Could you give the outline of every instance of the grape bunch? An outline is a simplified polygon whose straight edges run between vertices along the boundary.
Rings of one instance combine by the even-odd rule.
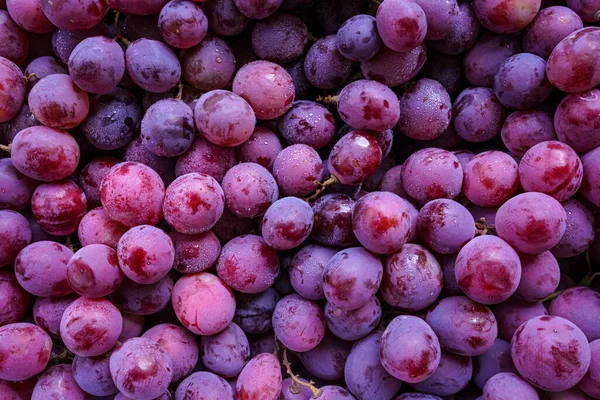
[[[600,0],[0,0],[0,400],[600,400],[600,209]]]

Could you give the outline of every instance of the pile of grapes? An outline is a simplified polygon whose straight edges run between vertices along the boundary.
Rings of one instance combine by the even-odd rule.
[[[600,0],[491,0],[0,0],[0,400],[480,400],[600,400],[600,237],[595,235],[600,209]]]

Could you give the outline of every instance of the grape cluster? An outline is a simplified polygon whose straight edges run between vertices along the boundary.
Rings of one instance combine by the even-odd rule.
[[[600,236],[595,235],[600,209],[600,0],[0,0],[0,400],[600,400]]]

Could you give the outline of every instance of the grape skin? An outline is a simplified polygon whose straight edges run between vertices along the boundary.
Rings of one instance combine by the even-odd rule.
[[[171,298],[174,285],[173,278],[169,275],[166,276],[154,284],[139,284],[127,278],[124,279],[120,287],[114,292],[110,296],[112,302],[125,312],[135,315],[148,315],[157,313],[167,307]]]
[[[188,395],[194,398],[204,398],[201,396],[217,399],[225,399],[229,400],[234,398],[234,391],[227,381],[219,376],[210,372],[201,371],[193,373],[180,383],[175,393],[175,400],[184,400]]]
[[[337,44],[336,35],[329,35],[320,39],[311,46],[306,54],[304,65],[304,73],[310,84],[320,89],[331,89],[340,86],[350,77],[352,70],[353,62],[345,58],[337,49]],[[367,74],[363,74],[367,78],[371,79]]]
[[[376,19],[378,31],[382,41],[387,47],[396,52],[406,52],[416,47],[422,43],[425,38],[428,27],[426,15],[422,8],[415,2],[410,2],[403,0],[388,0],[381,3],[377,10]]]
[[[116,290],[121,284],[124,278],[124,275],[119,266],[116,251],[111,247],[101,244],[93,244],[82,248],[75,253],[69,261],[67,268],[67,281],[74,291],[86,297],[97,298],[107,296]]]
[[[81,220],[86,212],[87,206],[87,201],[84,193],[79,186],[70,180],[60,181],[61,182],[44,183],[37,187],[32,197],[31,208],[36,220],[45,231],[56,236],[68,235],[76,231]]]
[[[563,203],[567,218],[567,227],[563,236],[557,245],[551,250],[553,255],[559,258],[564,258],[579,255],[586,251],[594,240],[595,236],[595,228],[596,226],[592,212],[581,203],[574,199],[570,199]]]
[[[207,2],[206,8],[205,10],[208,17],[208,21],[210,29],[217,34],[224,36],[236,36],[243,32],[249,23],[249,19],[241,13],[235,4],[234,0],[215,0]]]
[[[117,394],[118,390],[112,380],[109,367],[109,360],[111,352],[106,353],[95,357],[87,357],[75,356],[72,365],[72,374],[76,384],[86,392],[95,396],[105,396]]]
[[[507,341],[512,340],[514,334],[521,325],[531,319],[536,317],[548,315],[548,312],[541,301],[530,302],[520,301],[511,297],[511,299],[496,306],[494,310],[494,314],[497,320],[499,337]]]
[[[78,44],[70,55],[68,65],[70,74],[77,86],[89,93],[105,93],[110,91],[116,87],[123,77],[125,70],[125,60],[123,51],[118,43],[111,39],[104,37],[98,36],[85,39]]]
[[[173,99],[164,99],[153,104],[146,112],[141,122],[141,129],[140,134],[142,142],[147,149],[158,156],[169,157],[173,157],[178,156],[186,152],[190,147],[193,141],[195,133],[193,113],[190,107],[181,100]]]
[[[19,213],[11,210],[0,210],[0,233],[3,239],[0,243],[0,268],[12,263],[21,251],[32,242],[32,232],[30,228],[29,223],[25,217]]]
[[[508,399],[513,398],[517,398],[524,400],[539,400],[539,397],[534,387],[529,384],[517,375],[510,372],[503,372],[492,377],[488,380],[483,389],[484,398],[490,398],[499,399],[504,398]]]
[[[194,335],[190,332],[182,327],[171,324],[159,324],[147,330],[141,337],[154,340],[160,344],[166,351],[171,358],[173,369],[173,382],[179,381],[191,373],[196,365],[199,357],[198,352],[198,347]]]
[[[361,62],[360,67],[362,73],[365,78],[377,81],[389,87],[399,86],[413,78],[417,75],[425,63],[427,56],[427,49],[424,45],[420,45],[409,51],[404,53],[395,52],[383,46],[376,55],[368,60]],[[314,83],[309,76],[309,80],[314,86]],[[345,77],[340,84],[346,79]]]
[[[73,376],[71,364],[58,364],[48,369],[41,375],[36,383],[31,396],[31,400],[42,400],[59,397],[74,399],[86,399],[87,395],[77,384]]]
[[[553,293],[559,285],[560,279],[560,267],[553,254],[547,251],[537,255],[520,255],[522,270],[521,280],[515,294],[519,297],[527,301],[538,301],[542,300]]]
[[[280,64],[288,63],[299,59],[305,52],[306,47],[308,43],[308,30],[304,22],[299,18],[290,14],[278,13],[257,22],[254,27],[251,34],[252,46],[255,52],[260,59],[271,61]],[[280,45],[285,42],[285,46]]]
[[[13,272],[1,272],[0,275],[0,326],[15,323],[21,320],[27,310],[29,304],[30,296],[19,284]]]
[[[585,92],[566,95],[559,105],[554,116],[554,125],[558,139],[570,146],[579,153],[583,153],[592,150],[600,145],[600,133],[595,122],[597,113],[600,108],[600,90],[594,89]]]
[[[573,322],[585,335],[590,343],[600,338],[600,329],[594,316],[595,316],[599,309],[599,302],[600,296],[597,292],[590,288],[578,286],[566,290],[560,294],[550,303],[549,310],[550,315],[561,317]]]
[[[6,0],[6,8],[11,17],[15,22],[17,24],[28,32],[39,33],[47,33],[52,31],[55,27],[48,19],[43,12],[40,1],[35,0]]]
[[[183,76],[188,83],[197,89],[207,91],[223,89],[229,86],[236,70],[236,59],[229,44],[220,38],[208,35],[196,46],[192,48],[184,50],[181,54],[181,58],[182,72]]]
[[[169,45],[179,48],[190,48],[200,43],[206,35],[208,28],[208,21],[202,8],[198,5],[190,1],[180,0],[172,0],[161,9],[158,22],[158,26],[162,36]]]
[[[276,400],[282,388],[282,378],[279,359],[272,354],[262,353],[251,359],[244,367],[238,377],[235,387],[238,398]]]
[[[8,12],[0,8],[0,39],[4,45],[0,52],[0,56],[4,60],[19,64],[23,63],[27,56],[29,48],[29,43],[28,38],[24,30],[15,23]]]
[[[78,237],[82,246],[86,246],[97,243],[106,245],[116,249],[118,242],[121,237],[129,228],[109,218],[103,207],[98,207],[90,211],[84,215],[79,224],[78,231]]]
[[[466,141],[476,143],[488,141],[499,134],[507,112],[503,105],[499,102],[492,90],[488,88],[478,87],[471,87],[462,91],[458,96],[453,106],[454,119],[453,120],[453,126],[460,137]]]
[[[521,157],[532,147],[537,144],[546,141],[556,140],[556,135],[552,121],[552,118],[542,111],[530,110],[528,111],[517,111],[510,114],[505,120],[501,129],[501,137],[504,144],[514,155]],[[563,138],[562,141],[568,144],[570,143]],[[572,142],[570,145],[576,150]]]
[[[276,337],[281,343],[292,351],[301,352],[309,351],[317,346],[324,337],[326,326],[322,309],[318,305],[318,304],[303,298],[296,294],[291,294],[281,299],[277,304],[274,311],[272,319],[274,332]],[[295,313],[290,312],[297,309]]]
[[[466,2],[464,3],[459,3],[458,15],[451,19],[452,23],[451,31],[442,39],[428,42],[428,47],[444,54],[453,55],[460,54],[471,48],[479,36],[481,25],[475,14],[471,3]]]
[[[142,38],[129,45],[125,54],[126,65],[127,71],[133,82],[145,90],[150,92],[157,93],[165,92],[176,86],[181,74],[181,64],[170,48],[161,42],[153,40]]]
[[[222,186],[225,196],[227,208],[236,215],[243,218],[255,218],[266,212],[270,205],[276,201],[279,196],[279,192],[277,184],[275,180],[268,170],[258,164],[252,163],[241,163],[229,169],[223,179]]]
[[[302,100],[295,102],[287,113],[280,119],[278,128],[283,138],[290,144],[304,144],[312,147],[317,150],[328,144],[334,137],[336,128],[334,116],[325,107],[315,102]]]
[[[492,377],[502,372],[510,372],[517,373],[516,369],[513,364],[510,352],[511,351],[511,347],[510,343],[502,339],[498,338],[490,349],[486,352],[480,355],[473,357],[473,381],[481,390],[485,386],[486,382]]]
[[[370,132],[360,131],[352,131],[344,135],[335,145],[331,151],[328,161],[329,172],[338,179],[343,185],[356,185],[364,181],[375,172],[381,163],[382,159],[382,150],[375,138]]]
[[[33,306],[33,322],[44,330],[53,338],[60,338],[60,323],[65,309],[75,300],[79,297],[76,293],[73,293],[65,296],[55,297],[38,297]]]
[[[599,348],[600,342],[597,340],[595,340],[590,343],[591,361],[589,369],[586,374],[578,384],[578,387],[582,390],[587,394],[591,396],[596,397],[600,396],[600,380],[598,376],[598,358]]]
[[[247,17],[253,19],[262,19],[267,17],[275,12],[281,5],[284,0],[269,0],[258,2],[251,0],[234,0],[235,4],[241,13]]]
[[[523,47],[526,52],[535,54],[545,59],[549,57],[552,51],[560,41],[573,32],[584,27],[581,18],[573,11],[576,7],[552,6],[540,10],[536,16],[526,29],[525,36],[523,40]],[[567,0],[567,4],[573,1]]]
[[[173,268],[182,273],[193,273],[205,271],[213,266],[216,262],[221,251],[221,247],[218,237],[211,231],[207,231],[199,234],[191,235],[184,234],[177,232],[170,232],[169,236],[173,242],[175,249],[175,258]]]
[[[435,372],[427,379],[419,383],[414,383],[410,386],[422,392],[443,396],[454,395],[467,386],[472,377],[473,367],[471,357],[466,357],[453,354],[449,352],[442,351],[439,365]]]
[[[236,154],[234,149],[229,147],[221,147],[214,144],[205,139],[202,135],[196,135],[194,141],[188,151],[177,158],[174,174],[178,177],[191,173],[197,173],[209,175],[221,183],[227,171],[234,166],[237,162]]]
[[[353,61],[364,61],[368,60],[377,54],[381,46],[382,42],[377,31],[376,22],[375,18],[369,15],[360,14],[352,17],[342,24],[336,35],[336,39],[338,51],[346,58]]]
[[[517,1],[505,0],[495,0],[491,1],[479,0],[475,0],[473,6],[478,19],[485,27],[494,32],[503,34],[516,32],[521,30],[527,26],[534,18],[539,10],[541,5],[541,0],[521,0]]]
[[[515,35],[502,35],[486,32],[481,37],[469,50],[464,56],[463,63],[465,75],[468,81],[474,86],[493,87],[494,81],[494,76],[501,64],[509,58],[521,52],[522,48],[519,38]]]
[[[483,207],[488,207],[499,206],[512,197],[519,187],[519,174],[520,170],[517,164],[513,158],[507,154],[499,151],[486,151],[478,154],[469,161],[464,168],[463,192],[468,199],[476,205]]]
[[[237,159],[241,162],[252,162],[261,165],[271,172],[272,171],[275,160],[283,148],[281,141],[275,133],[269,129],[257,126],[248,140],[236,147]]]
[[[66,276],[67,274],[67,264],[74,253],[68,248],[55,242],[47,241],[40,241],[27,246],[20,252],[15,260],[15,273],[20,285],[26,290],[33,295],[46,297],[67,295],[73,291],[68,284]]]
[[[32,179],[20,173],[14,166],[10,158],[0,159],[0,209],[23,210],[29,203],[37,183]]]
[[[458,253],[463,246],[475,236],[475,222],[467,209],[458,203],[452,200],[442,199],[438,199],[427,203],[418,213],[417,222],[417,231],[419,235],[428,245],[433,250],[441,254],[451,254]]]

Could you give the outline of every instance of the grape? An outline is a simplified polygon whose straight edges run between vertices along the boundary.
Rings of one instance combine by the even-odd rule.
[[[66,178],[74,172],[80,160],[80,149],[75,139],[65,131],[42,126],[33,126],[20,131],[14,138],[11,149],[11,161],[17,170],[28,177],[45,182],[56,181]]]
[[[155,341],[148,338],[132,338],[119,345],[110,356],[109,365],[111,376],[116,386],[122,394],[137,398],[155,398],[165,391],[171,382],[173,375],[173,364],[168,352]]]
[[[6,142],[12,142],[14,138],[20,131],[33,126],[42,125],[35,118],[31,112],[30,108],[27,104],[23,104],[21,108],[15,117],[11,120],[7,122],[0,124],[0,138],[1,140],[3,135]],[[32,78],[28,81],[30,82],[35,79]]]
[[[434,80],[425,78],[418,81],[403,93],[400,98],[400,109],[403,110],[399,120],[397,127],[408,137],[419,140],[431,140],[436,138],[448,128],[452,114],[452,106],[450,98],[443,86],[438,82]],[[422,123],[423,120],[428,120],[427,124]]]
[[[377,297],[373,296],[365,305],[357,309],[349,311],[339,308],[329,303],[325,304],[325,319],[329,330],[336,336],[344,340],[355,340],[363,338],[375,329],[379,323],[382,316],[382,311],[381,304]]]
[[[270,0],[257,2],[253,0],[234,0],[234,2],[237,7],[242,14],[249,18],[256,19],[262,19],[274,13],[282,4],[283,0]]]
[[[397,165],[385,172],[381,180],[379,187],[379,191],[389,192],[393,193],[403,198],[408,198],[408,193],[407,195],[402,185],[402,176],[401,178],[402,165]],[[411,223],[413,222],[411,218]]]
[[[221,147],[213,144],[197,134],[189,150],[178,158],[175,168],[176,177],[191,173],[196,173],[205,174],[213,177],[220,183],[228,170],[237,163],[235,151],[233,148],[225,147]]]
[[[71,54],[76,45],[86,38],[96,36],[109,36],[107,25],[103,22],[99,22],[98,24],[89,29],[74,31],[59,29],[55,31],[52,37],[51,43],[53,51],[60,61],[66,65]]]
[[[498,338],[490,349],[486,352],[473,358],[473,382],[482,390],[486,382],[492,377],[501,372],[517,372],[513,364],[510,353],[511,349],[510,343],[502,339]]]
[[[68,72],[67,68],[50,56],[43,56],[35,59],[30,62],[25,70],[24,75],[28,76],[27,85],[29,90],[39,82],[39,80],[49,75],[56,74],[67,74]],[[28,105],[26,110],[29,110]]]
[[[67,264],[74,253],[68,248],[55,242],[47,241],[40,241],[27,246],[20,252],[15,260],[15,273],[20,285],[28,292],[37,296],[42,296],[46,297],[55,296],[63,296],[73,292],[67,281]]]
[[[178,156],[186,152],[192,144],[195,132],[194,125],[193,113],[189,106],[180,100],[174,99],[164,99],[153,104],[146,112],[141,122],[141,134],[142,142],[147,149],[157,155],[165,157],[171,157]]]
[[[600,40],[600,28],[594,27],[588,27],[578,30],[569,35],[559,42],[553,50],[548,59],[546,72],[549,80],[556,88],[568,93],[584,92],[596,86],[600,83],[600,73],[597,72],[600,61],[597,55],[593,50],[597,45],[598,40]]]
[[[464,86],[464,73],[462,69],[462,56],[447,55],[431,51],[429,54],[427,61],[423,69],[423,76],[439,82],[449,94],[454,94]],[[452,0],[449,0],[444,3],[448,4],[452,3]]]
[[[595,222],[591,211],[578,201],[573,199],[570,199],[563,203],[567,218],[566,220],[567,226],[565,233],[559,242],[552,250],[552,254],[559,258],[563,258],[575,256],[581,254],[587,250],[593,241],[595,236]]]
[[[258,164],[252,163],[241,163],[229,169],[223,179],[222,186],[225,196],[227,208],[237,216],[245,218],[253,218],[261,215],[268,209],[270,205],[278,199],[279,193],[277,185],[275,180],[268,170]]]
[[[309,400],[312,396],[312,392],[310,388],[300,385],[294,381],[290,377],[282,380],[282,390],[278,400]],[[308,383],[305,379],[301,378],[297,378],[303,382]]]
[[[425,320],[431,327],[439,339],[441,347],[453,353],[466,356],[476,356],[484,353],[492,347],[497,337],[498,328],[496,319],[490,309],[484,305],[475,302],[463,296],[446,297],[437,302],[428,310]]]
[[[18,381],[27,379],[37,375],[44,370],[50,358],[52,347],[52,342],[49,336],[40,328],[35,325],[28,323],[14,323],[0,327],[0,351],[3,356],[0,365],[0,379],[12,381]]]
[[[512,33],[523,29],[533,20],[540,8],[541,4],[541,0],[520,0],[515,2],[508,0],[494,0],[490,1],[482,0],[474,0],[473,5],[478,20],[488,29],[497,33]]]
[[[442,400],[440,397],[432,395],[414,392],[410,392],[409,394],[408,392],[401,395],[394,400]]]
[[[483,395],[485,399],[504,400],[508,400],[518,398],[524,400],[540,400],[535,388],[517,375],[511,372],[502,372],[490,378],[485,385],[483,389]]]
[[[341,118],[353,128],[377,131],[383,131],[391,128],[397,123],[400,116],[400,106],[397,97],[392,90],[376,81],[364,80],[359,80],[351,83],[344,87],[340,93],[337,105]]]
[[[175,250],[175,260],[173,264],[173,268],[182,273],[192,273],[201,272],[212,267],[216,262],[221,250],[221,246],[219,240],[211,230],[203,233],[192,235],[183,234],[178,232],[170,232],[169,236],[173,242]]]
[[[38,297],[33,305],[33,319],[36,324],[47,332],[52,338],[60,338],[60,323],[65,310],[73,301],[80,296],[74,293],[66,296],[56,297]]]
[[[585,22],[589,22],[593,23],[598,20],[595,16],[598,10],[599,6],[596,0],[567,0],[567,6],[578,14]]]
[[[113,157],[107,156],[101,156],[93,159],[83,168],[79,177],[79,183],[86,197],[88,203],[96,205],[100,204],[100,186],[103,178],[113,166],[119,163],[119,160]]]
[[[0,326],[18,322],[24,315],[29,304],[30,296],[19,284],[13,272],[0,272]]]
[[[551,118],[545,113],[541,111],[531,110],[527,111],[519,111],[509,114],[504,123],[501,130],[501,137],[504,144],[511,152],[517,156],[523,156],[527,150],[539,143],[546,141],[556,140],[556,136]]]
[[[280,151],[275,158],[273,165],[273,175],[279,186],[281,191],[284,195],[299,196],[306,196],[317,188],[316,182],[323,180],[323,163],[318,153],[310,146],[303,144],[297,144],[288,147]]]
[[[568,390],[560,392],[554,393],[550,392],[546,392],[546,396],[548,400],[590,400],[590,397],[586,395],[586,394],[576,387],[575,387]]]
[[[36,383],[31,396],[31,400],[42,400],[59,398],[73,400],[83,400],[89,398],[88,394],[83,391],[78,385],[74,378],[71,364],[58,364],[48,369],[41,375]]]
[[[109,218],[104,208],[99,207],[90,211],[84,215],[79,224],[78,231],[78,237],[82,246],[94,244],[103,244],[115,248],[120,238],[128,229],[123,225]]]
[[[513,361],[520,375],[530,383],[544,390],[556,392],[566,390],[572,387],[583,378],[590,363],[590,348],[585,336],[579,328],[567,320],[556,316],[542,316],[533,318],[522,324],[515,333],[512,340],[511,351]]]
[[[161,9],[169,0],[106,0],[107,5],[120,13],[136,15],[148,15],[158,13]]]
[[[35,385],[37,381],[37,376],[24,381],[14,382],[4,380],[0,380],[0,399],[5,400],[30,400]]]
[[[208,336],[203,336],[201,341],[202,361],[205,366],[211,371],[227,378],[236,377],[250,358],[250,350],[248,340],[245,334],[239,326],[232,322],[226,329],[216,335]]]
[[[439,342],[434,332],[423,320],[413,316],[403,315],[395,318],[389,323],[380,340],[380,357],[383,367],[394,377],[409,383],[415,383],[423,381],[432,375],[439,365],[441,352]],[[405,346],[408,342],[411,346]]]
[[[112,380],[109,367],[109,359],[112,352],[93,357],[87,357],[75,356],[72,365],[72,375],[77,385],[87,393],[97,396],[107,396],[116,394],[118,391]]]
[[[67,268],[67,279],[70,286],[78,293],[84,296],[93,298],[104,297],[115,291],[119,287],[123,280],[124,276],[119,266],[116,251],[111,247],[101,244],[94,244],[84,247],[75,253],[69,262]]]
[[[214,90],[204,94],[197,102],[194,113],[195,122],[203,136],[212,143],[216,145],[230,147],[240,145],[250,138],[255,127],[256,121],[255,113],[248,102],[236,94],[223,90]]]
[[[237,157],[240,162],[250,162],[259,164],[271,172],[276,158],[283,148],[279,137],[269,129],[262,127],[255,127],[254,131],[248,140],[236,147]]]
[[[317,103],[310,101],[296,101],[292,107],[279,121],[279,130],[286,141],[291,144],[303,144],[319,149],[328,144],[333,138],[335,134],[335,120],[331,113],[323,106]]]
[[[304,64],[304,70],[307,80],[314,86],[320,89],[332,89],[341,85],[349,78],[352,72],[353,62],[345,58],[338,50],[337,45],[336,35],[328,35],[320,39],[311,46],[307,52]]]
[[[291,108],[295,96],[295,92],[292,79],[285,69],[276,64],[266,61],[256,61],[245,65],[237,72],[232,84],[232,91],[246,100],[252,107],[258,119],[262,119],[266,120],[276,118],[284,114]]]
[[[581,159],[583,166],[583,178],[580,190],[580,192],[585,198],[596,206],[600,205],[600,181],[597,177],[599,176],[597,171],[600,170],[600,150],[597,148],[585,154]]]
[[[361,14],[352,17],[345,21],[339,29],[336,35],[337,48],[340,53],[346,58],[353,61],[365,61],[370,59],[377,54],[381,46],[382,42],[377,31],[376,19],[369,15]]]
[[[507,301],[497,305],[494,310],[498,325],[499,337],[508,341],[512,339],[514,334],[521,324],[535,317],[549,315],[541,301],[529,302],[520,301],[514,298],[512,298]]]
[[[32,232],[30,228],[29,223],[23,215],[11,210],[0,210],[0,235],[3,239],[0,243],[0,268],[12,263],[20,252],[32,242]]]
[[[341,193],[334,193],[325,195],[317,199],[312,205],[314,213],[314,223],[311,235],[314,239],[323,244],[335,246],[347,246],[356,243],[356,239],[352,227],[352,213],[356,202],[348,196]]]
[[[118,340],[122,342],[130,338],[140,336],[142,332],[145,319],[144,316],[131,314],[125,312],[121,312],[123,319],[123,325],[121,333]]]
[[[117,306],[124,311],[136,315],[148,315],[156,313],[164,309],[170,302],[174,284],[172,276],[167,275],[154,284],[144,285],[125,278],[121,285],[111,296],[111,301]]]
[[[554,118],[554,126],[559,140],[570,146],[577,152],[586,152],[592,150],[600,145],[600,133],[595,121],[595,116],[600,108],[600,91],[596,89],[592,89],[582,93],[570,94],[564,97],[556,110]]]
[[[472,85],[476,86],[493,87],[494,82],[494,78],[500,66],[509,58],[522,51],[521,43],[517,35],[501,35],[487,32],[483,34],[480,39],[476,42],[465,55],[463,60],[464,72],[467,79]]]
[[[237,306],[234,318],[234,322],[243,330],[248,333],[255,334],[263,333],[269,331],[272,327],[272,317],[273,311],[280,297],[277,291],[269,287],[266,291],[255,294],[239,294],[237,298]]]
[[[560,269],[555,257],[548,250],[538,255],[520,255],[522,270],[521,280],[515,294],[519,297],[527,301],[537,301],[542,300],[553,293],[556,289],[560,280]]]
[[[304,201],[294,197],[287,197],[274,202],[267,210],[262,220],[262,234],[267,244],[278,250],[287,250],[299,246],[309,235],[312,229],[314,218],[314,213],[310,206]]]
[[[521,172],[513,158],[508,154],[498,151],[492,150],[477,154],[471,161],[469,161],[464,168],[463,192],[470,201],[478,206],[485,207],[499,206],[509,199],[519,188],[519,172]]]
[[[415,2],[409,2],[405,0],[386,0],[381,3],[377,10],[376,19],[378,31],[382,41],[390,49],[397,52],[406,52],[420,45],[425,38],[428,27],[426,16],[422,8]]]
[[[454,115],[453,126],[460,137],[466,141],[476,143],[488,141],[496,136],[500,131],[507,113],[505,109],[494,94],[492,90],[482,87],[471,87],[462,91],[458,96],[453,106],[453,111]]]
[[[471,48],[479,36],[481,26],[470,3],[458,3],[458,14],[453,18],[451,18],[452,24],[451,30],[443,39],[435,41],[428,42],[428,46],[433,49],[444,54],[453,55],[461,54]]]
[[[43,13],[40,2],[36,0],[27,0],[23,1],[19,0],[6,0],[6,8],[14,22],[27,31],[35,33],[47,33],[52,31],[55,27]]]
[[[256,225],[256,221],[253,219],[239,217],[231,212],[226,208],[225,209],[222,216],[212,230],[222,243],[226,243],[236,237],[255,232]]]
[[[123,51],[118,43],[111,39],[100,36],[87,38],[82,41],[75,47],[70,55],[68,64],[69,72],[77,86],[86,91],[92,93],[107,93],[116,87],[123,77],[125,70],[125,61]]]
[[[24,30],[15,23],[7,11],[0,9],[0,39],[4,45],[0,52],[0,57],[4,57],[3,62],[10,61],[20,65],[26,58],[29,48],[28,38]]]
[[[442,289],[442,271],[440,265],[432,253],[420,245],[412,244],[406,244],[397,252],[386,257],[384,261],[384,272],[381,287],[381,294],[384,301],[394,307],[414,311],[424,309],[433,303],[439,295]]]
[[[166,42],[172,46],[179,48],[190,48],[200,43],[206,35],[208,28],[208,20],[202,8],[198,5],[190,1],[182,0],[172,0],[163,7],[159,16],[158,26],[162,36]]]
[[[399,86],[413,78],[421,69],[425,63],[427,50],[423,44],[405,53],[398,53],[384,47],[372,58],[366,61],[361,62],[361,70],[365,78],[377,81],[389,87]]]
[[[546,63],[541,57],[527,53],[523,53],[512,56],[502,63],[498,69],[494,78],[494,91],[499,101],[506,107],[519,110],[525,110],[530,109],[539,105],[549,96],[552,91],[552,86],[545,75]]]
[[[441,355],[439,366],[431,376],[422,382],[413,384],[410,386],[422,392],[443,396],[452,395],[457,393],[467,386],[472,377],[473,367],[471,358],[453,354],[443,351]]]
[[[553,50],[560,41],[573,32],[584,27],[580,17],[571,9],[563,6],[552,6],[540,10],[536,16],[526,29],[523,44],[524,49],[527,53],[531,53],[547,59]]]
[[[355,398],[345,389],[339,386],[333,385],[327,385],[329,386],[324,386],[319,389],[321,394],[318,399],[327,400],[355,400]]]
[[[42,78],[31,90],[29,94],[28,101],[31,111],[36,118],[45,125],[52,128],[63,129],[69,129],[77,126],[87,117],[89,110],[89,103],[88,94],[75,85],[74,81],[69,75],[63,74],[53,74]]]
[[[175,313],[183,325],[194,333],[201,335],[213,335],[225,329],[232,320],[235,312],[235,299],[230,288],[217,277],[209,273],[201,272],[201,273],[186,275],[179,279],[173,289],[172,302]]]
[[[296,16],[281,13],[273,15],[256,23],[252,31],[252,47],[259,58],[281,64],[291,62],[297,60],[304,54],[308,41],[308,30],[304,22]],[[280,45],[285,42],[285,46]]]
[[[143,114],[138,100],[131,91],[120,88],[116,88],[108,93],[95,96],[90,100],[90,112],[87,118],[81,125],[81,129],[87,139],[95,148],[105,150],[112,150],[120,148],[130,143],[139,130]]]
[[[282,384],[282,378],[279,359],[272,354],[266,353],[262,353],[251,359],[243,368],[238,378],[235,386],[237,398],[246,399],[253,399],[276,400],[281,392]]]
[[[217,34],[224,36],[236,36],[243,32],[249,23],[249,19],[240,12],[234,2],[234,0],[215,0],[207,2],[205,10],[208,17],[208,21],[210,29]]]
[[[101,0],[86,0],[75,3],[64,0],[41,0],[41,7],[46,17],[55,25],[61,29],[75,31],[89,29],[93,27],[103,19],[106,13],[107,7],[106,3]]]
[[[463,180],[463,170],[457,158],[451,152],[441,149],[431,148],[427,148],[413,153],[406,161],[403,165],[401,176],[404,189],[409,196],[421,203],[425,203],[438,198],[448,198],[452,199],[458,195],[461,189]]]
[[[180,383],[175,394],[175,400],[186,400],[189,396],[195,399],[200,400],[220,399],[227,400],[234,399],[234,393],[232,388],[226,380],[212,373],[203,371],[193,373]]]
[[[76,231],[80,222],[87,210],[87,203],[85,195],[81,189],[72,180],[59,181],[61,182],[45,183],[37,187],[32,196],[31,208],[36,220],[45,231],[56,236],[68,235]]]
[[[112,167],[102,181],[100,193],[101,201],[108,216],[118,222],[129,227],[144,224],[156,224],[163,218],[162,205],[165,191],[163,183],[159,175],[151,168],[143,164],[135,162],[123,162]]]
[[[417,230],[421,238],[435,251],[442,254],[455,254],[468,242],[475,236],[475,222],[468,210],[459,203],[452,200],[443,199],[439,199],[428,202],[419,212],[417,222]]]
[[[323,339],[318,346],[311,350],[304,352],[299,355],[301,361],[304,367],[312,374],[319,378],[332,381],[343,378],[344,374],[344,367],[352,346],[352,342],[343,341],[329,333],[326,333]]]
[[[566,229],[566,213],[558,201],[546,194],[531,192],[518,195],[510,199],[499,208],[496,217],[496,228],[498,235],[520,253],[531,254],[539,254],[554,247],[561,239]]]
[[[276,250],[269,246],[262,237],[255,235],[245,235],[234,238],[224,245],[217,262],[216,270],[218,275],[226,284],[234,289],[243,293],[258,293],[263,291],[270,287],[275,281],[279,272],[279,259]]]
[[[556,297],[550,304],[549,309],[550,315],[561,317],[570,321],[576,325],[585,335],[589,342],[597,340],[600,336],[600,326],[598,326],[596,316],[600,306],[600,295],[594,290],[590,288],[580,286],[567,289]]]
[[[198,346],[195,338],[193,334],[184,328],[171,324],[160,324],[151,328],[144,333],[142,337],[154,340],[164,348],[172,360],[173,372],[173,376],[172,380],[175,382],[179,381],[190,374],[194,369],[198,360]]]
[[[118,309],[110,302],[103,298],[93,299],[80,297],[67,306],[62,316],[60,326],[60,335],[63,342],[68,349],[77,355],[86,357],[93,356],[97,356],[106,352],[112,348],[116,344],[122,329],[122,317]]]
[[[224,40],[209,35],[198,45],[190,49],[184,50],[181,55],[182,72],[184,77],[189,84],[200,90],[207,91],[226,88],[230,84],[236,69],[236,61],[232,49]]]
[[[357,185],[365,180],[374,173],[381,163],[382,157],[382,151],[374,136],[370,133],[358,130],[345,134],[334,146],[329,156],[328,164],[330,173],[336,177],[338,181],[345,185]]]
[[[147,225],[142,225],[129,229],[119,240],[117,248],[118,261],[124,274],[130,279],[141,284],[151,284],[157,282],[167,275],[173,265],[175,252],[173,242],[165,232],[158,228]]]
[[[291,294],[281,299],[276,306],[272,318],[273,328],[276,338],[286,347],[295,352],[304,352],[313,349],[320,343],[324,336],[326,328],[323,312],[317,304],[309,300],[303,298],[296,294]]]
[[[289,276],[291,284],[296,292],[306,299],[317,300],[324,298],[322,286],[322,281],[323,271],[327,263],[336,252],[336,250],[330,248],[317,245],[308,245],[299,250],[292,259],[289,268]]]
[[[178,83],[181,73],[181,64],[170,48],[163,43],[156,40],[142,38],[137,40],[127,47],[126,54],[126,65],[127,71],[134,83],[149,92],[158,93],[164,92],[172,88]]]

